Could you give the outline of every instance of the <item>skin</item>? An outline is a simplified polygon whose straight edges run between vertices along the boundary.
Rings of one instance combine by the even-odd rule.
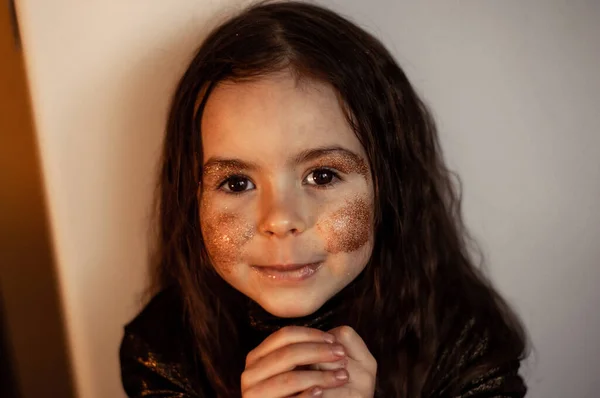
[[[327,398],[370,398],[374,396],[377,368],[377,363],[360,336],[351,328],[346,325],[331,330],[327,333],[314,329],[302,327],[285,327],[274,333],[248,354],[246,362],[246,368],[241,377],[242,397],[249,398],[287,397],[299,393],[298,397],[320,396]],[[302,366],[310,363],[307,370],[298,370],[298,366]]]
[[[298,317],[311,314],[352,281],[365,267],[371,255],[373,246],[373,186],[364,149],[348,124],[334,90],[325,84],[305,79],[299,81],[287,71],[250,82],[223,82],[216,87],[207,101],[201,124],[203,147],[203,174],[199,195],[201,228],[206,247],[216,270],[230,285],[255,301],[271,314],[281,317]],[[321,262],[319,270],[307,280],[290,283],[277,282],[257,272],[253,267],[281,264],[304,264]]]

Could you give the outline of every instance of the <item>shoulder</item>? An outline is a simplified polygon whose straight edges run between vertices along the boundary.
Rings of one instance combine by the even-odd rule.
[[[526,350],[524,333],[518,320],[510,313],[503,314],[501,309],[492,308],[484,309],[462,308],[463,314],[458,316],[454,323],[454,332],[447,334],[448,338],[440,344],[437,359],[432,372],[436,394],[431,396],[474,397],[498,396],[516,398],[524,397],[527,389],[519,373],[520,364]]]
[[[149,344],[156,345],[161,345],[184,333],[185,317],[181,298],[175,289],[171,287],[164,290],[155,295],[145,306],[134,319],[127,324],[124,328],[126,333],[132,334],[141,338]]]
[[[124,334],[120,348],[121,375],[124,389],[131,396],[144,396],[156,391],[176,393],[184,397],[198,397],[198,388],[193,383],[195,371],[191,339],[186,327],[182,302],[175,289],[169,288],[154,296],[151,300],[133,320],[124,327]]]

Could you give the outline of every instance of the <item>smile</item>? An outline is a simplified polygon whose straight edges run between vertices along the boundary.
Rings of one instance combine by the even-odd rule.
[[[294,282],[306,280],[316,273],[324,263],[320,262],[305,264],[280,264],[265,266],[252,266],[252,269],[256,271],[260,275],[274,281],[285,281]]]

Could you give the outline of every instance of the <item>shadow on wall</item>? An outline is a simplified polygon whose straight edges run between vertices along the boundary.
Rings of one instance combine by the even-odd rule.
[[[66,343],[66,338],[58,292],[56,273],[54,266],[35,136],[22,57],[14,39],[15,26],[11,24],[11,9],[3,4],[0,8],[0,107],[0,205],[0,291],[2,298],[0,305],[0,396],[30,398],[46,396],[70,398],[74,396]]]
[[[4,309],[4,305],[0,290],[0,396],[6,398],[19,398],[21,395],[18,389],[14,365],[14,358],[11,344],[9,338],[5,316]]]

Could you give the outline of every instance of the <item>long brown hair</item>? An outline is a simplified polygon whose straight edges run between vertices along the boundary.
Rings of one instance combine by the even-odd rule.
[[[383,396],[420,396],[433,388],[432,379],[440,349],[460,338],[465,326],[471,322],[473,331],[466,339],[484,337],[500,347],[489,359],[464,377],[476,377],[508,360],[521,357],[525,349],[524,333],[516,317],[473,264],[460,212],[460,197],[452,174],[444,165],[434,122],[405,75],[392,56],[377,39],[348,20],[325,8],[300,2],[264,2],[246,9],[214,30],[198,50],[175,91],[168,119],[159,183],[158,206],[157,272],[156,281],[159,287],[175,286],[183,300],[187,322],[196,342],[195,350],[207,376],[219,396],[239,396],[245,353],[239,353],[236,325],[240,314],[233,310],[240,295],[217,275],[210,263],[201,236],[198,209],[198,183],[201,179],[202,149],[200,122],[204,105],[214,85],[223,80],[236,81],[255,79],[285,69],[293,70],[297,76],[314,78],[332,86],[343,101],[348,121],[368,154],[375,190],[375,244],[372,256],[361,278],[361,289],[347,321],[363,338],[378,362],[377,392]],[[465,352],[450,352],[450,361],[458,361]]]

